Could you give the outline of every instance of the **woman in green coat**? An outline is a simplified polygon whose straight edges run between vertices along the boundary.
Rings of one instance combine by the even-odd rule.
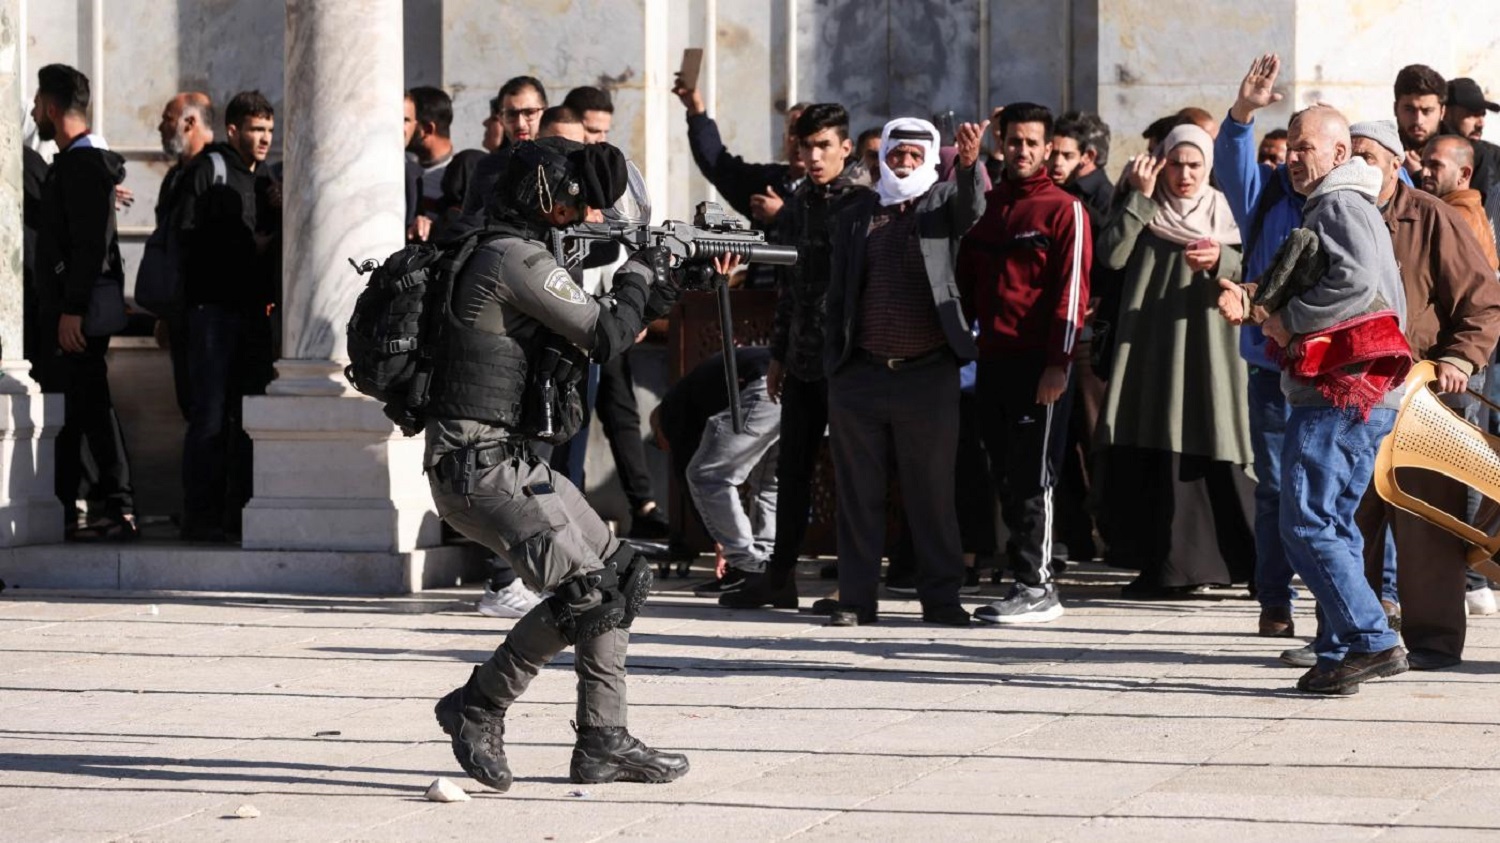
[[[1149,599],[1191,593],[1203,586],[1247,581],[1254,574],[1253,485],[1244,468],[1252,462],[1247,405],[1247,371],[1238,354],[1237,330],[1217,316],[1218,278],[1240,279],[1240,236],[1223,194],[1208,184],[1213,161],[1213,141],[1203,129],[1189,123],[1173,129],[1161,146],[1161,157],[1139,156],[1127,165],[1126,193],[1099,237],[1095,256],[1112,268],[1124,270],[1115,359],[1100,423],[1095,458],[1097,507],[1109,565],[1139,570],[1141,575],[1124,589],[1124,596]]]

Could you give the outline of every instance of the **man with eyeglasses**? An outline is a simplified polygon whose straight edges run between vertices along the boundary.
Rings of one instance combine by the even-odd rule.
[[[524,75],[511,78],[501,87],[497,98],[493,101],[491,117],[486,121],[486,138],[492,131],[492,122],[498,120],[501,130],[501,144],[478,162],[464,198],[463,216],[480,213],[484,207],[485,201],[506,169],[511,150],[516,143],[537,138],[540,128],[541,116],[548,106],[546,91],[541,82],[533,77]]]

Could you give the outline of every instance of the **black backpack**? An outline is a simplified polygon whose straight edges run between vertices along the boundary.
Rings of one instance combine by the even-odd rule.
[[[345,370],[346,378],[359,392],[383,402],[386,415],[409,437],[423,428],[422,409],[428,401],[434,364],[440,350],[449,292],[460,269],[480,243],[503,234],[489,229],[477,229],[445,244],[413,243],[390,255],[382,265],[370,259],[359,265],[350,260],[359,274],[370,276],[357,300],[347,329],[347,352],[350,363]]]

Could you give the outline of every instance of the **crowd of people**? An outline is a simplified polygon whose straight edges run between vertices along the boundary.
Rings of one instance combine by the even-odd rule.
[[[918,597],[926,623],[1047,623],[1065,612],[1056,577],[1069,560],[1096,558],[1138,574],[1121,592],[1125,599],[1185,598],[1208,586],[1248,584],[1261,606],[1258,634],[1295,636],[1293,574],[1318,597],[1319,637],[1281,658],[1319,671],[1393,648],[1399,630],[1415,669],[1443,669],[1462,660],[1466,614],[1497,611],[1488,582],[1467,570],[1460,541],[1385,503],[1367,487],[1394,386],[1362,403],[1301,372],[1299,337],[1390,311],[1415,358],[1435,361],[1445,402],[1488,430],[1500,426],[1465,390],[1482,391],[1500,331],[1495,224],[1500,214],[1500,148],[1481,137],[1490,103],[1477,83],[1411,64],[1395,75],[1393,119],[1352,123],[1328,105],[1299,111],[1285,129],[1256,126],[1255,113],[1277,101],[1278,58],[1256,58],[1223,118],[1189,105],[1144,128],[1149,150],[1107,177],[1111,130],[1098,115],[1018,101],[945,131],[917,116],[854,133],[840,103],[799,103],[787,109],[782,160],[756,164],[728,151],[699,91],[678,81],[693,160],[728,205],[800,255],[793,268],[749,267],[735,283],[778,291],[771,345],[737,353],[742,428],[728,423],[729,392],[712,359],[674,385],[649,423],[724,564],[698,592],[728,608],[795,607],[817,463],[826,438],[836,481],[837,590],[811,605],[838,627],[877,623],[883,558],[887,591]],[[260,92],[242,92],[220,111],[204,93],[182,92],[165,105],[159,131],[171,159],[136,288],[158,317],[187,429],[183,449],[184,539],[232,541],[249,491],[249,442],[237,421],[240,402],[270,382],[279,281],[281,170],[267,163],[276,114]],[[28,263],[27,349],[45,389],[67,394],[67,419],[57,443],[57,490],[74,540],[135,535],[128,460],[105,378],[104,350],[125,319],[114,208],[125,200],[123,160],[88,128],[89,80],[71,67],[42,68],[33,113],[40,137],[59,146],[50,167],[28,150],[28,222],[37,243]],[[580,86],[553,106],[540,79],[515,76],[490,100],[482,150],[455,149],[452,98],[438,87],[413,87],[405,96],[407,239],[434,242],[493,211],[495,189],[522,143],[555,136],[584,145],[608,141],[614,106],[607,89]],[[658,543],[674,533],[649,476],[628,352],[593,367],[583,386],[608,440],[631,513],[629,538]],[[1310,243],[1325,256],[1302,297],[1273,312],[1256,298],[1290,244]],[[479,610],[520,618],[540,600],[498,555]],[[1459,485],[1424,477],[1417,492],[1457,518],[1477,519],[1478,499]],[[584,293],[597,295],[625,255],[604,247],[570,272]],[[971,615],[959,599],[978,590],[986,562],[1011,585]],[[554,448],[550,465],[582,487],[581,446]],[[80,522],[77,500],[105,501],[97,521]],[[1392,671],[1390,655],[1352,681]]]
[[[1278,57],[1257,58],[1223,118],[1187,106],[1144,129],[1150,152],[1127,161],[1117,182],[1105,177],[1111,131],[1098,116],[1012,102],[991,114],[992,147],[983,163],[972,124],[945,138],[929,121],[908,117],[853,137],[841,106],[802,103],[788,114],[788,160],[781,169],[728,156],[696,93],[681,89],[696,161],[726,200],[802,253],[799,265],[778,275],[777,321],[764,383],[748,383],[744,399],[781,402],[774,538],[705,521],[723,546],[772,547],[768,556],[733,556],[708,593],[728,608],[799,605],[793,571],[804,533],[812,464],[825,429],[837,482],[837,592],[811,605],[838,626],[877,622],[879,561],[889,555],[886,590],[919,597],[926,622],[969,624],[958,597],[978,587],[974,561],[990,555],[1013,584],[972,618],[991,623],[1047,623],[1064,613],[1054,577],[1067,559],[1092,558],[1139,573],[1120,593],[1126,599],[1186,598],[1209,586],[1247,584],[1263,609],[1255,632],[1268,637],[1295,636],[1293,576],[1299,575],[1317,599],[1318,637],[1280,657],[1309,671],[1303,690],[1347,694],[1361,681],[1407,668],[1437,670],[1460,663],[1467,615],[1496,612],[1491,585],[1466,567],[1462,542],[1381,500],[1370,486],[1375,451],[1392,422],[1400,381],[1348,364],[1334,374],[1305,372],[1302,336],[1344,329],[1330,314],[1370,321],[1360,348],[1436,363],[1442,399],[1484,429],[1497,423],[1476,399],[1500,335],[1495,226],[1500,210],[1498,147],[1482,139],[1485,114],[1498,110],[1473,79],[1446,80],[1426,65],[1402,67],[1393,84],[1393,119],[1351,123],[1331,106],[1298,111],[1288,127],[1258,132],[1254,114],[1277,101]],[[1249,298],[1268,275],[1284,276],[1288,240],[1324,250],[1323,311],[1303,313],[1301,299],[1273,314]],[[1473,524],[1478,496],[1434,474],[1411,479],[1414,494]],[[901,541],[885,547],[888,490],[898,489]],[[995,501],[1009,537],[996,548]],[[1377,327],[1402,328],[1391,350]],[[1330,304],[1350,295],[1359,307]]]

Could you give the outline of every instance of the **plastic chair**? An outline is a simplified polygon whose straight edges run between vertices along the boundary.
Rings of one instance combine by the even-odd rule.
[[[1391,433],[1381,442],[1373,475],[1377,493],[1387,502],[1448,532],[1470,545],[1468,565],[1493,580],[1500,580],[1500,565],[1492,559],[1500,549],[1500,536],[1493,536],[1401,490],[1397,477],[1398,469],[1418,469],[1436,472],[1473,489],[1485,497],[1480,511],[1496,512],[1500,504],[1500,437],[1488,435],[1444,404],[1430,387],[1437,377],[1437,366],[1431,361],[1416,362],[1406,380],[1406,392]],[[1499,411],[1498,406],[1472,391],[1468,394]]]

